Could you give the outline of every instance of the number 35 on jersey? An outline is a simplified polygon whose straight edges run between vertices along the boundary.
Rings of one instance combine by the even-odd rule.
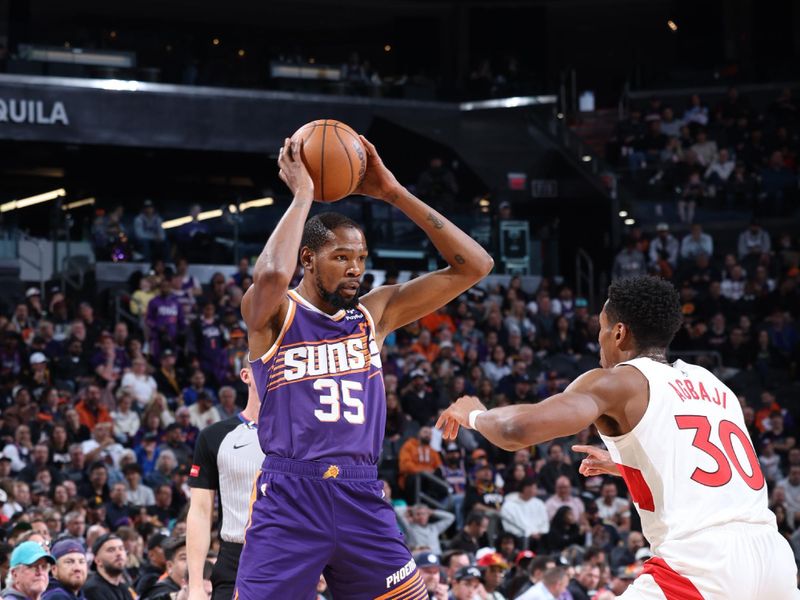
[[[358,425],[365,423],[364,406],[362,400],[358,397],[363,390],[362,382],[345,380],[337,380],[325,378],[314,380],[314,389],[321,393],[319,403],[328,409],[315,409],[314,414],[319,421],[326,423],[338,422],[342,417],[349,423]]]

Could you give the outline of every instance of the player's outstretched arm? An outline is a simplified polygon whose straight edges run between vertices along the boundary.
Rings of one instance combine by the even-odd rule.
[[[455,440],[459,427],[475,429],[493,444],[507,451],[514,451],[557,438],[572,435],[587,427],[602,414],[593,398],[588,395],[571,392],[565,392],[555,395],[538,404],[523,404],[486,410],[475,396],[463,396],[441,414],[435,426],[442,429],[444,440]],[[469,422],[470,414],[475,411],[480,411],[474,419],[474,428]]]
[[[584,374],[577,379],[563,392],[555,395],[537,404],[523,404],[487,410],[475,396],[463,396],[442,413],[435,427],[442,429],[444,439],[455,439],[459,426],[475,429],[492,443],[506,450],[513,451],[561,437],[573,435],[592,424],[602,415],[616,412],[618,405],[629,391],[629,383],[623,378],[609,370],[595,369]],[[470,423],[470,416],[474,413]]]
[[[265,329],[281,307],[296,267],[304,225],[313,201],[313,182],[300,157],[301,141],[293,142],[287,138],[279,154],[278,165],[280,169],[279,175],[289,188],[294,196],[293,201],[270,236],[254,267],[253,274],[253,284],[246,292],[242,301],[242,313],[249,330],[257,332]]]
[[[493,269],[494,261],[482,246],[438,212],[404,188],[383,163],[374,146],[362,136],[362,141],[369,155],[368,166],[363,182],[356,191],[387,202],[404,212],[413,222],[423,229],[449,266],[396,286],[382,286],[367,294],[362,300],[377,321],[380,333],[385,334],[428,314],[446,304],[484,278]]]

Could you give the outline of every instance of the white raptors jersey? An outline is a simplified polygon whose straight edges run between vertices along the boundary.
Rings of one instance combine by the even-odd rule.
[[[647,378],[649,386],[649,403],[641,421],[627,434],[615,437],[601,436],[625,480],[640,515],[644,534],[655,551],[665,541],[683,538],[710,527],[733,523],[775,524],[774,514],[769,510],[766,485],[735,394],[706,369],[678,360],[670,366],[647,358],[638,358],[621,364],[617,368],[635,367]]]

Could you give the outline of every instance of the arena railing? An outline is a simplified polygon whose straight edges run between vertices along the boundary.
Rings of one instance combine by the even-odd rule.
[[[753,100],[756,105],[766,105],[774,100],[778,92],[785,88],[796,90],[800,88],[800,81],[788,81],[757,84],[721,85],[698,87],[647,89],[633,90],[626,86],[621,95],[620,108],[620,118],[627,114],[633,101],[639,102],[653,98],[669,101],[677,99],[687,102],[692,95],[696,94],[704,101],[708,103],[709,99],[718,100],[723,98],[730,87],[735,87],[740,95],[744,95]]]
[[[430,473],[420,471],[414,479],[415,483],[415,493],[418,502],[424,502],[429,505],[441,510],[447,510],[447,506],[429,494],[423,491],[423,479],[433,486],[441,489],[446,492],[448,498],[452,494],[452,489],[446,481]]]

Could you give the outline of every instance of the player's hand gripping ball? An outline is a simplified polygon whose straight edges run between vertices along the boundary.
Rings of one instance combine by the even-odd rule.
[[[301,157],[314,183],[314,200],[324,202],[334,202],[352,194],[362,181],[367,167],[367,154],[357,133],[343,122],[327,119],[313,121],[302,126],[292,135],[292,140],[302,140]]]

